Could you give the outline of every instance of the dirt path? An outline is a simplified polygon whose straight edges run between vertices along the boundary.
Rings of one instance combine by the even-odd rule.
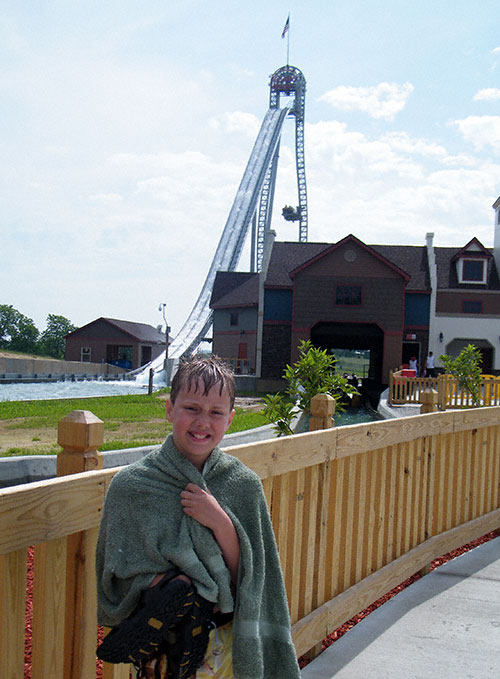
[[[57,429],[49,428],[32,428],[26,429],[18,428],[20,420],[2,420],[0,424],[0,455],[54,454],[59,452],[60,448],[57,443]],[[105,426],[104,441],[118,441],[123,442],[123,447],[132,447],[138,445],[153,445],[163,441],[169,430],[169,426],[165,419],[152,419],[144,422],[122,423],[111,423],[109,427]],[[11,428],[14,424],[17,428]]]

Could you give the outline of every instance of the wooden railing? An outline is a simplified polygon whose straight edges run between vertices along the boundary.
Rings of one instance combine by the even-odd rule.
[[[431,390],[436,390],[438,394],[438,406],[440,410],[459,407],[469,407],[477,405],[486,406],[493,406],[500,405],[500,378],[492,375],[482,375],[479,395],[480,403],[475,405],[472,393],[465,389],[461,388],[456,378],[448,374],[440,375],[434,378],[416,377],[408,377],[401,375],[402,371],[390,372],[389,395],[389,405],[399,405],[413,403],[417,404],[422,402],[422,394]]]
[[[287,589],[297,655],[301,655],[316,645],[331,631],[411,575],[427,566],[433,559],[500,526],[500,407],[436,413],[325,430],[235,447],[228,450],[259,474],[271,512]],[[96,538],[106,490],[115,470],[94,470],[0,491],[0,676],[4,679],[23,677],[27,562],[28,547],[35,545],[32,679],[93,679],[96,675],[95,655],[96,635],[94,554]],[[88,414],[67,420],[60,442],[63,446],[61,470],[100,466],[99,455],[96,451],[100,424]],[[103,679],[128,679],[128,667],[104,665]]]

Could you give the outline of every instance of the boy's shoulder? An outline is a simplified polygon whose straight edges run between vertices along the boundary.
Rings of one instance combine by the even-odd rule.
[[[216,469],[219,476],[251,485],[256,484],[261,485],[261,480],[257,473],[252,470],[236,457],[223,451],[220,451],[217,461]]]

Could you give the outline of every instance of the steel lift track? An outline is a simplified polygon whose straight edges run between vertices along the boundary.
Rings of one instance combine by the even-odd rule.
[[[207,276],[195,305],[181,329],[169,346],[169,359],[179,359],[192,353],[209,330],[212,322],[212,313],[209,304],[217,271],[234,271],[237,267],[250,225],[253,220],[256,243],[252,243],[252,250],[256,252],[255,264],[260,271],[266,234],[270,227],[280,139],[284,121],[288,114],[296,117],[296,156],[300,222],[299,229],[299,240],[307,242],[307,202],[305,177],[303,139],[305,88],[305,80],[299,69],[286,65],[271,75],[270,106],[264,118],[215,253]],[[143,368],[143,375],[152,368],[156,371],[163,367],[165,358],[164,354]],[[290,96],[293,92],[295,96],[293,106],[279,108],[280,95]]]

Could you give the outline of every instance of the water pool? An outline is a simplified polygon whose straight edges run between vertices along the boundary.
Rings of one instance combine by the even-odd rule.
[[[343,426],[376,421],[384,419],[379,413],[369,408],[360,407],[358,408],[350,408],[345,410],[347,411],[340,413],[335,413],[334,418],[335,426]]]

